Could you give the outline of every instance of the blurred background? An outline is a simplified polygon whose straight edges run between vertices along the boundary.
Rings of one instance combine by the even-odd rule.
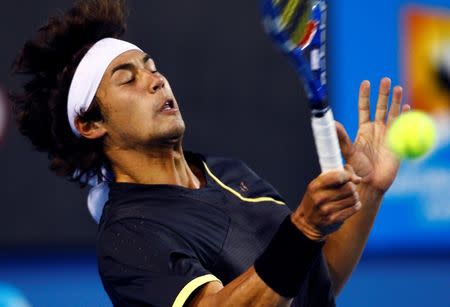
[[[450,306],[450,133],[450,3],[446,0],[403,1],[399,0],[359,1],[343,0],[329,3],[329,72],[330,95],[337,119],[345,124],[352,137],[357,131],[357,98],[359,83],[365,79],[370,80],[374,89],[372,93],[374,102],[379,81],[384,75],[404,86],[408,102],[415,108],[428,112],[435,118],[439,133],[438,145],[432,153],[419,161],[403,163],[398,179],[386,196],[362,260],[338,300],[339,306]],[[295,208],[308,182],[320,173],[313,147],[309,117],[302,88],[294,70],[263,33],[257,1],[184,1],[176,0],[156,1],[130,0],[129,30],[125,38],[141,46],[155,59],[159,69],[169,80],[180,104],[187,127],[185,149],[205,153],[234,157],[244,160],[261,176],[273,184],[287,200],[291,207]],[[0,157],[0,193],[0,306],[111,306],[98,277],[95,255],[96,226],[86,208],[86,191],[50,173],[46,155],[33,151],[29,142],[18,134],[4,94],[0,94]],[[0,88],[3,92],[18,85],[10,76],[10,67],[18,50],[50,16],[59,14],[71,6],[72,0],[16,0],[2,3],[0,12],[2,45],[0,49]]]

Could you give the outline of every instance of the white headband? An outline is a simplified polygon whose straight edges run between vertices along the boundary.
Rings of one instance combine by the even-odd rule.
[[[130,50],[142,50],[129,42],[112,38],[104,38],[93,45],[82,59],[76,70],[71,83],[68,96],[67,109],[68,120],[74,134],[79,137],[80,135],[75,126],[75,119],[81,112],[88,110],[96,93],[105,72],[110,63],[118,56],[123,53]]]

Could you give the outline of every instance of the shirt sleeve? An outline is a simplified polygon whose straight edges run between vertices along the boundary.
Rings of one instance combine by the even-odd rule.
[[[100,275],[104,286],[114,306],[183,306],[193,292],[201,286],[212,281],[220,281],[204,268],[188,244],[180,237],[165,226],[151,223],[145,220],[135,219],[124,219],[109,225],[99,233],[98,244],[98,258]]]

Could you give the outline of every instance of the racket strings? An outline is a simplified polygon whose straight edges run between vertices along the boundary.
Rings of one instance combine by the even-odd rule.
[[[282,9],[281,17],[280,19],[282,27],[284,28],[286,27],[292,22],[293,18],[292,18],[298,10],[298,8],[300,4],[300,0],[288,0],[290,1],[286,1],[285,5]]]
[[[305,0],[273,0],[273,4],[277,5],[279,9],[280,13],[279,20],[279,24],[281,28],[287,35],[290,41],[295,45],[299,45],[305,36],[307,32],[307,28],[310,20],[312,6],[311,1]]]

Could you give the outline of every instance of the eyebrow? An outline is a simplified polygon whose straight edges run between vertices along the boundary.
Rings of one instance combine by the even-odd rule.
[[[123,63],[125,64],[121,64],[113,68],[111,72],[111,77],[116,71],[121,70],[129,70],[131,71],[135,69],[135,65],[131,63]],[[151,59],[151,57],[147,54],[146,53],[142,59],[142,62],[145,64],[147,61]]]

